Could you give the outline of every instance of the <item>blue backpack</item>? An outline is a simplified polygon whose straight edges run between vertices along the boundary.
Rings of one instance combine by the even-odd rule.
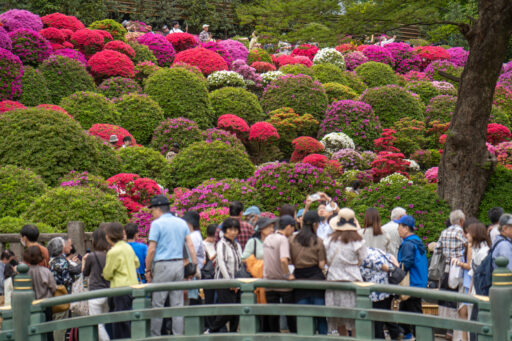
[[[484,259],[479,266],[475,268],[473,267],[474,274],[473,275],[473,285],[475,289],[477,295],[489,296],[489,290],[492,284],[492,273],[495,267],[494,265],[493,256],[492,256],[495,249],[501,242],[507,239],[501,239],[492,247],[488,254]],[[512,244],[508,239],[507,241]]]

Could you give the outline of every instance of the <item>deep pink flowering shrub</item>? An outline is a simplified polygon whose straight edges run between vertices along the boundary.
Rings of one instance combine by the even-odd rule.
[[[141,178],[138,174],[122,173],[107,179],[108,184],[115,190],[123,204],[127,209],[130,215],[139,211],[150,203],[151,198],[162,193],[162,191],[158,185],[154,180],[147,178]]]
[[[238,59],[231,64],[231,69],[236,72],[240,74],[245,79],[243,80],[248,80],[254,82],[254,86],[257,88],[261,88],[262,84],[262,80],[260,75],[257,72],[255,68],[248,65],[247,64],[244,60]]]
[[[21,109],[26,108],[23,104],[16,101],[8,100],[2,100],[4,101],[0,101],[0,113],[2,113],[8,111],[17,109]]]
[[[103,140],[103,141],[108,142],[111,135],[117,135],[118,141],[115,146],[119,149],[123,144],[123,138],[127,136],[131,137],[134,145],[136,144],[135,138],[125,129],[121,127],[115,125],[107,124],[94,124],[89,128],[88,133],[91,135],[96,136]]]
[[[134,67],[133,63],[128,56],[119,52],[111,50],[104,50],[97,53],[90,58],[88,62],[88,69],[98,83],[107,78],[118,76],[128,78],[134,78]]]
[[[16,54],[25,65],[37,66],[44,60],[49,57],[52,50],[51,44],[38,33],[39,32],[23,28],[15,30],[8,33],[12,43],[12,53]]]
[[[66,49],[60,49],[52,52],[52,55],[58,55],[66,57],[70,59],[76,60],[80,62],[83,66],[87,66],[87,60],[85,56],[82,52],[72,49],[64,48]]]
[[[415,53],[421,58],[422,62],[422,68],[425,68],[429,64],[434,61],[439,60],[446,60],[450,58],[449,53],[443,48],[439,46],[420,46],[414,48]]]
[[[175,142],[179,144],[180,148],[184,148],[193,143],[202,140],[201,131],[196,123],[186,118],[178,117],[180,118],[170,118],[164,121],[155,129],[151,143],[151,147],[161,152],[162,155],[166,155]]]
[[[296,56],[294,57],[298,64],[301,64],[307,67],[311,67],[313,64],[313,63],[308,57],[304,56]]]
[[[414,81],[428,81],[430,80],[426,74],[426,73],[418,71],[410,71],[400,76],[407,82]]]
[[[142,208],[137,212],[132,215],[130,222],[136,224],[138,228],[138,232],[139,240],[136,241],[140,242],[147,243],[147,239],[149,235],[151,224],[154,219],[153,218],[150,209],[146,208]]]
[[[348,43],[344,43],[344,44],[339,45],[334,48],[341,53],[349,52],[354,51],[356,50],[356,46],[352,44]]]
[[[502,165],[508,169],[512,169],[512,142],[510,141],[505,141],[507,142],[503,142],[496,146],[496,150],[495,150],[498,163]]]
[[[137,38],[138,43],[146,46],[152,51],[158,62],[158,65],[162,67],[171,65],[176,55],[176,53],[171,43],[170,43],[162,36],[157,34],[151,33],[147,33]]]
[[[349,170],[365,170],[365,163],[360,153],[353,149],[347,148],[346,149],[342,149],[338,151],[332,155],[332,159],[338,161],[343,169],[346,171]]]
[[[92,30],[100,34],[103,38],[103,43],[106,44],[109,42],[113,41],[114,39],[110,33],[108,31],[99,29]]]
[[[292,142],[294,149],[289,162],[299,162],[305,157],[310,154],[319,153],[323,152],[325,150],[325,146],[319,141],[311,137],[307,136],[302,136],[294,139]]]
[[[217,128],[225,130],[234,134],[241,140],[243,141],[247,140],[250,130],[249,126],[245,120],[235,115],[229,114],[224,114],[218,118],[217,124]]]
[[[328,108],[319,130],[319,137],[322,137],[332,132],[343,132],[352,138],[357,147],[364,149],[370,149],[373,145],[373,140],[378,137],[382,129],[378,118],[374,113],[370,105],[363,102],[348,100],[340,100],[332,103]]]
[[[402,61],[410,58],[414,55],[414,51],[408,44],[404,43],[389,43],[384,46],[384,50],[385,49],[390,52],[391,56],[394,58],[395,62],[395,66],[399,64]]]
[[[428,77],[432,80],[454,82],[450,80],[443,77],[438,74],[439,71],[443,71],[447,73],[455,76],[459,76],[462,74],[463,68],[457,66],[451,62],[447,60],[436,60],[429,64],[424,70]]]
[[[421,58],[417,55],[414,55],[409,58],[404,59],[397,63],[396,68],[396,72],[403,74],[405,74],[412,71],[421,71],[423,67],[423,63]]]
[[[272,59],[277,68],[279,68],[285,65],[294,64],[299,64],[300,62],[298,60],[291,56],[287,55],[272,55]]]
[[[349,71],[355,70],[358,66],[368,61],[368,57],[365,56],[362,52],[358,51],[354,51],[348,53],[344,55],[346,67]]]
[[[251,65],[252,68],[256,69],[256,72],[261,73],[263,73],[271,71],[276,71],[276,67],[272,64],[264,62],[255,62],[251,64]]]
[[[302,160],[302,163],[306,163],[322,169],[326,167],[328,163],[329,159],[327,156],[320,154],[311,154],[307,156]]]
[[[181,62],[189,64],[198,67],[202,71],[203,75],[207,76],[215,71],[228,70],[228,65],[224,58],[218,54],[210,50],[206,49],[202,47],[198,47],[186,50],[181,52],[176,55],[175,59],[175,63]]]
[[[218,42],[218,44],[224,48],[230,55],[233,61],[237,60],[241,60],[246,61],[249,53],[248,49],[246,48],[244,44],[238,41],[229,39],[227,40],[223,40]]]
[[[304,56],[308,58],[312,61],[315,55],[318,51],[320,49],[314,45],[306,44],[302,44],[294,49],[290,55],[294,57],[299,56]]]
[[[104,47],[105,50],[111,50],[116,51],[122,53],[126,55],[132,60],[135,56],[135,52],[131,46],[126,43],[122,41],[116,40],[107,43]]]
[[[246,181],[251,185],[256,188],[261,197],[261,204],[260,209],[276,212],[279,206],[285,203],[296,205],[303,204],[304,198],[304,193],[313,193],[317,191],[322,191],[337,201],[341,199],[342,192],[341,188],[327,171],[309,164],[303,163],[292,164],[284,163],[271,163],[260,168]]]
[[[250,127],[249,136],[249,150],[253,163],[258,164],[276,160],[279,155],[278,142],[280,137],[275,127],[271,124],[267,122],[257,122]]]
[[[375,45],[370,45],[372,46],[368,46],[362,50],[362,52],[368,59],[370,61],[378,62],[390,65],[390,66],[394,66],[395,64],[395,60],[390,52],[386,49],[382,47]]]
[[[397,153],[384,151],[378,153],[376,159],[371,163],[372,168],[371,170],[375,181],[378,181],[383,178],[394,173],[398,173],[408,177],[408,174],[405,172],[409,166],[409,162],[405,160],[405,156],[401,153]]]
[[[200,133],[205,141],[210,143],[214,141],[220,141],[224,143],[233,148],[240,150],[241,153],[246,153],[245,147],[239,138],[233,133],[222,129],[214,128],[210,128]]]
[[[510,130],[505,126],[500,124],[494,123],[489,123],[487,129],[487,142],[493,145],[498,145],[499,143],[504,142],[510,140],[511,136],[512,136]]]
[[[196,47],[198,45],[196,40],[192,34],[186,33],[182,32],[184,33],[171,33],[166,36],[166,38],[173,46],[176,52],[180,52],[184,50]]]
[[[87,58],[102,50],[105,44],[103,36],[96,30],[85,29],[81,29],[74,32],[71,37],[70,40],[74,47],[84,54]]]
[[[23,65],[19,57],[7,50],[0,48],[0,100],[11,99],[16,98],[21,95],[21,91],[22,87],[21,79],[23,75]]]
[[[211,42],[201,43],[201,47],[216,53],[222,57],[225,61],[229,67],[233,61],[232,57],[231,56],[227,50],[221,45],[216,42],[210,41]]]
[[[78,30],[85,29],[84,24],[74,16],[68,16],[61,13],[53,13],[48,15],[41,17],[41,19],[45,27],[54,27],[60,29],[65,29],[70,30],[74,32]]]
[[[463,47],[454,47],[446,50],[449,55],[450,56],[449,61],[458,66],[464,67],[468,57],[470,51],[466,51]]]
[[[8,35],[7,31],[5,31],[1,25],[0,28],[0,48],[11,50],[12,46],[11,41]]]
[[[500,86],[509,87],[507,88],[512,88],[512,70],[510,70],[506,72],[501,74],[498,79],[497,85]]]
[[[425,179],[430,183],[437,183],[438,169],[438,167],[432,167],[425,172]]]
[[[11,32],[22,28],[39,32],[43,27],[43,22],[39,16],[26,10],[13,9],[0,14],[0,26],[3,26],[6,31]]]

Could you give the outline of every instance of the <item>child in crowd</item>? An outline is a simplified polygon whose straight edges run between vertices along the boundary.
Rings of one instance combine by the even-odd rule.
[[[128,244],[130,245],[137,256],[140,264],[139,268],[137,270],[137,275],[141,283],[146,283],[145,274],[145,264],[148,246],[146,244],[136,241],[139,237],[138,230],[138,226],[133,223],[129,223],[125,225],[125,231]]]

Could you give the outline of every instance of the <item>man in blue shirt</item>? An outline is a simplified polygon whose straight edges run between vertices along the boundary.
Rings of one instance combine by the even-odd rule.
[[[428,279],[428,263],[426,255],[426,249],[420,238],[415,233],[415,221],[412,216],[406,215],[395,221],[398,225],[398,230],[399,234],[403,241],[400,246],[398,253],[398,260],[405,271],[409,273],[411,287],[419,287],[426,288]],[[410,297],[409,299],[400,302],[399,310],[409,312],[422,313],[421,297]],[[405,334],[403,340],[414,340],[412,327],[408,325],[402,325]]]
[[[147,282],[159,283],[177,281],[182,281],[184,277],[183,249],[187,246],[193,263],[197,266],[197,260],[195,251],[188,226],[184,220],[175,216],[170,213],[170,203],[165,195],[156,195],[151,201],[150,207],[154,220],[151,224],[148,240],[149,244],[146,260],[146,278]],[[174,291],[166,292],[154,292],[152,296],[152,306],[155,308],[163,307],[168,296],[169,296],[171,306],[184,306],[184,298],[183,291]],[[183,335],[184,322],[183,317],[174,317],[172,320],[173,335]],[[162,319],[152,319],[151,324],[151,330],[152,336],[161,336]]]
[[[137,257],[138,257],[140,266],[137,270],[137,275],[139,279],[142,283],[146,283],[145,274],[145,264],[147,252],[147,244],[135,241],[139,238],[138,231],[138,226],[133,223],[129,223],[124,226],[127,242],[132,248]]]

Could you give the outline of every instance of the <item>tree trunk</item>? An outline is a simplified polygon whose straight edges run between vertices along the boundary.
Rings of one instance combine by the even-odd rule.
[[[472,27],[466,26],[461,27],[462,32],[469,42],[470,52],[461,80],[457,104],[451,122],[445,147],[438,174],[438,193],[441,198],[445,199],[453,209],[462,209],[468,217],[477,215],[480,202],[485,192],[488,179],[493,170],[495,162],[490,156],[485,145],[487,128],[496,84],[503,61],[504,62],[507,45],[512,31],[512,0],[479,0],[479,18]]]

